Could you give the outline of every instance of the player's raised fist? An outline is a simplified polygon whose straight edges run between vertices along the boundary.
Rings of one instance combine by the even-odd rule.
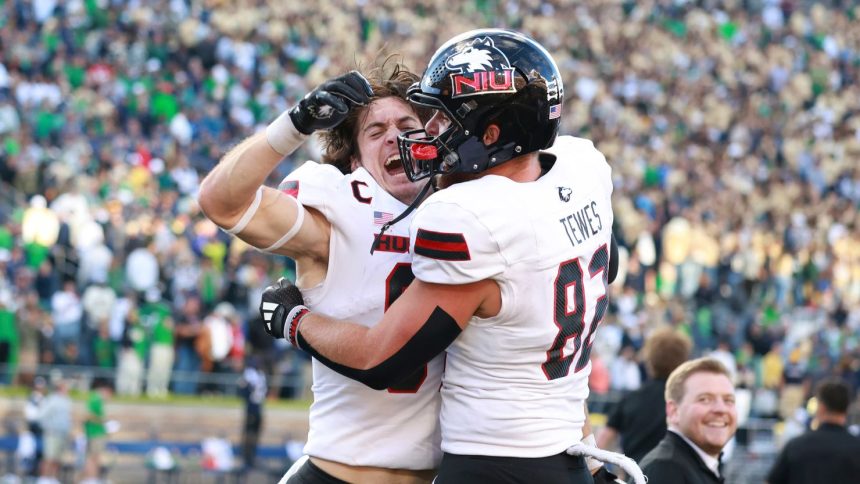
[[[325,81],[306,95],[297,105],[290,109],[289,114],[292,121],[297,130],[304,134],[310,134],[317,130],[324,130],[333,128],[340,124],[347,116],[350,110],[356,106],[366,105],[373,94],[370,84],[358,71],[351,71],[347,74]]]

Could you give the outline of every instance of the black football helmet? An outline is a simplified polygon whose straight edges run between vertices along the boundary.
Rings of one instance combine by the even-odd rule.
[[[501,29],[479,29],[456,36],[439,48],[431,59],[420,81],[409,89],[407,96],[410,103],[442,111],[451,121],[451,127],[434,137],[422,130],[407,131],[401,134],[398,141],[402,164],[409,179],[415,181],[440,173],[478,173],[521,155],[547,148],[553,144],[558,131],[563,101],[563,84],[558,68],[551,56],[540,44],[520,33]],[[489,124],[497,124],[501,129],[500,138],[491,145],[483,145],[482,135]]]

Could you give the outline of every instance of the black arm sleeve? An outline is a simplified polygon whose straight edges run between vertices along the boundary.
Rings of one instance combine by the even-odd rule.
[[[437,306],[419,331],[402,347],[394,354],[386,360],[375,367],[364,370],[352,368],[335,362],[327,358],[309,344],[301,335],[301,325],[297,337],[299,346],[332,370],[347,377],[360,382],[376,390],[383,390],[406,379],[444,350],[454,341],[461,331],[461,329],[454,318]]]
[[[619,252],[617,242],[615,236],[613,232],[611,240],[610,253],[609,259],[608,282],[611,284],[616,278],[618,273],[619,265]]]

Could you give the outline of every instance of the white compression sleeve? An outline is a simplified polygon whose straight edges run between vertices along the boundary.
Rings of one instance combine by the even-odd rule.
[[[258,187],[254,199],[251,204],[234,227],[224,230],[231,235],[235,235],[241,232],[247,225],[253,217],[260,205],[262,197],[263,191],[262,187]]]
[[[296,204],[297,208],[297,213],[295,222],[288,232],[283,235],[280,239],[270,246],[264,249],[260,249],[264,252],[269,252],[277,249],[284,245],[296,235],[300,229],[303,223],[305,214],[305,210],[303,206],[296,198],[289,196]]]

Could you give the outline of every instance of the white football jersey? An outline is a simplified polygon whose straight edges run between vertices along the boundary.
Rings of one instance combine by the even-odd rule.
[[[316,287],[302,290],[306,305],[316,312],[370,326],[381,320],[384,311],[412,280],[408,239],[409,217],[390,227],[371,256],[370,248],[383,223],[400,214],[407,207],[379,187],[370,174],[361,167],[349,175],[344,175],[333,166],[309,161],[285,178],[280,189],[293,195],[305,206],[319,210],[331,222],[331,234],[328,271],[324,281]],[[420,470],[435,468],[440,460],[438,414],[440,406],[439,389],[443,362],[441,355],[431,362],[424,373],[408,384],[384,391],[377,391],[337,373],[313,359],[313,403],[310,410],[310,430],[305,452],[309,455],[350,465]]]
[[[486,319],[474,317],[448,349],[442,388],[442,450],[449,453],[533,458],[558,454],[581,439],[584,420],[583,404],[588,395],[589,355],[594,333],[607,308],[606,286],[613,219],[611,170],[603,155],[588,140],[561,136],[548,152],[556,156],[555,164],[535,182],[521,183],[493,174],[452,186],[434,194],[418,209],[412,223],[413,271],[418,279],[432,283],[463,284],[490,278],[500,285],[502,300],[500,314]]]

